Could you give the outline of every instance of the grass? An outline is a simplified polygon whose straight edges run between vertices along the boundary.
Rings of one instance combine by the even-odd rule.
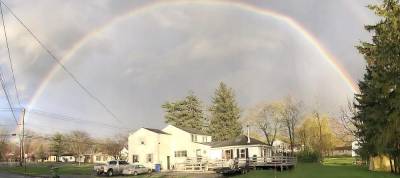
[[[64,164],[62,165],[55,165],[60,168],[58,168],[58,174],[63,175],[90,175],[93,167],[93,165],[89,164],[77,165],[79,164]],[[47,164],[28,165],[26,169],[26,174],[35,176],[40,175],[52,175],[54,171],[50,170],[53,165],[54,164],[50,164],[46,163]],[[14,173],[17,174],[25,174],[25,168],[23,167],[0,167],[0,172]]]
[[[293,170],[281,172],[276,172],[272,170],[263,170],[253,171],[248,174],[244,175],[237,176],[237,178],[275,178],[275,174],[277,178],[398,178],[398,176],[389,173],[368,171],[366,167],[352,165],[354,158],[326,158],[323,164],[313,163],[301,163]]]
[[[42,163],[44,164],[31,165],[27,166],[26,173],[24,167],[0,167],[0,172],[18,174],[24,174],[34,176],[49,175],[53,175],[51,168],[54,164],[52,163]],[[93,170],[93,164],[84,164],[80,165],[76,164],[61,164],[63,165],[57,164],[59,165],[54,165],[58,167],[58,175],[93,175],[92,168]],[[163,177],[165,176],[156,174],[151,176],[147,175],[131,176],[123,176],[123,178],[128,178],[132,177],[137,178],[144,178],[142,177],[151,178],[165,178]],[[118,176],[114,178],[118,178],[121,176]]]
[[[368,171],[366,167],[358,166],[353,165],[354,158],[326,158],[323,164],[311,163],[299,163],[295,169],[281,172],[270,170],[262,170],[252,171],[248,174],[236,176],[233,178],[400,178],[397,176],[389,173]],[[81,165],[81,166],[74,164],[66,164],[59,167],[59,175],[91,175],[93,165],[89,164]],[[27,173],[30,175],[51,175],[50,164],[39,164],[36,166],[31,166],[27,168]],[[0,172],[5,172],[23,174],[24,172],[24,167],[4,167],[0,168]],[[154,178],[168,178],[160,174],[155,174],[151,176],[147,175],[139,176],[135,176],[135,178],[149,177]],[[134,177],[132,176],[124,176],[124,178]],[[175,178],[180,176],[174,176]]]

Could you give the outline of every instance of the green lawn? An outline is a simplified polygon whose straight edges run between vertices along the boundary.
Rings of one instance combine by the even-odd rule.
[[[276,172],[272,170],[263,170],[251,171],[249,174],[237,176],[237,178],[275,178],[274,174],[278,178],[396,178],[400,177],[389,173],[378,172],[374,172],[368,171],[366,167],[352,165],[353,159],[351,158],[327,158],[322,165],[315,163],[302,163],[298,164],[296,168],[292,170],[288,171],[280,172]]]
[[[366,167],[356,166],[352,164],[354,160],[351,158],[326,158],[323,164],[311,163],[299,163],[295,169],[281,172],[277,171],[269,170],[263,170],[251,171],[249,174],[236,176],[233,178],[275,178],[275,174],[277,178],[399,178],[399,176],[396,176],[389,173],[378,172],[374,172],[368,171]],[[75,164],[66,164],[59,167],[59,175],[91,175],[93,165],[88,164],[79,166]],[[27,170],[27,174],[32,175],[51,175],[50,164],[41,164],[37,166],[30,166]],[[6,172],[22,174],[24,173],[24,168],[18,167],[14,167],[10,168],[0,168],[0,172]],[[146,175],[142,176],[135,176],[136,178],[145,177],[168,177],[161,174],[155,174],[151,176]],[[130,176],[124,176],[124,178],[132,177]],[[175,178],[180,176],[172,176]]]
[[[64,164],[62,165],[54,165],[58,167],[59,167],[58,172],[61,175],[68,175],[66,174],[73,175],[90,175],[93,167],[93,165],[89,164],[80,165],[76,164]],[[51,175],[52,173],[51,166],[52,168],[53,164],[49,164],[47,163],[45,164],[31,165],[26,167],[26,174],[29,175]],[[0,172],[6,172],[11,173],[24,174],[25,172],[25,168],[23,167],[0,167]]]

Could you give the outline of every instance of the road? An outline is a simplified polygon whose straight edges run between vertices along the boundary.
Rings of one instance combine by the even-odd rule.
[[[0,178],[33,178],[35,177],[27,176],[20,175],[14,174],[4,173],[0,173]]]

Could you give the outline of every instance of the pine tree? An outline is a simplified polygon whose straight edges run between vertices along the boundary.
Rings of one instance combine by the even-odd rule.
[[[58,133],[56,133],[51,139],[51,143],[50,147],[51,151],[56,157],[56,161],[60,161],[59,159],[62,153],[64,153],[66,145],[65,146],[64,140],[64,136],[62,134]]]
[[[196,96],[195,96],[193,92],[189,92],[191,93],[183,99],[182,100],[178,100],[174,102],[167,102],[161,106],[165,109],[165,115],[164,115],[166,123],[179,127],[189,128],[193,128],[200,131],[204,129],[205,123],[205,118],[203,113],[202,106],[200,99]]]
[[[211,114],[209,129],[210,134],[213,136],[213,140],[217,141],[226,140],[237,136],[242,133],[242,127],[239,122],[240,114],[240,109],[236,103],[234,93],[232,89],[227,87],[222,81],[219,86],[216,90],[212,99],[212,105],[209,110],[210,110]]]
[[[36,154],[37,154],[37,157],[43,162],[46,157],[47,157],[43,146],[42,143],[39,147],[39,148]]]
[[[392,171],[400,173],[400,91],[398,87],[400,82],[400,5],[398,0],[384,0],[382,5],[375,5],[369,6],[381,19],[376,25],[368,25],[364,28],[370,32],[373,32],[372,42],[363,42],[357,48],[364,57],[367,63],[367,72],[364,76],[364,80],[359,83],[360,90],[360,94],[356,96],[358,113],[355,117],[356,124],[362,147],[360,151],[365,156],[373,156],[379,154],[388,154],[391,158]]]

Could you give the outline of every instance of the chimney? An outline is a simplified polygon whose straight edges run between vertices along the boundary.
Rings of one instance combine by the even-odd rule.
[[[247,126],[247,143],[250,143],[250,128],[248,123]]]

